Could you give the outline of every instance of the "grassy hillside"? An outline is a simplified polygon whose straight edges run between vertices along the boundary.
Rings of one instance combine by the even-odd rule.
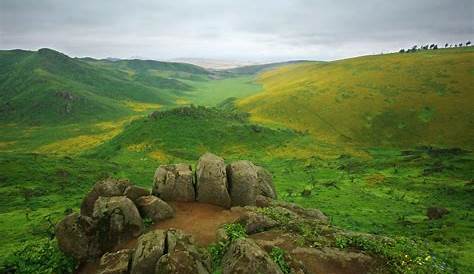
[[[68,123],[86,120],[98,120],[113,119],[131,114],[135,111],[134,104],[154,104],[153,109],[160,105],[172,105],[178,97],[191,90],[191,86],[179,80],[167,76],[172,73],[178,77],[182,75],[188,75],[205,78],[209,72],[201,68],[189,64],[168,63],[153,61],[130,60],[116,61],[101,61],[88,58],[84,59],[71,58],[61,53],[48,49],[41,49],[36,52],[19,50],[5,51],[0,51],[0,109],[2,121],[10,122],[26,122],[30,124],[53,123]]]
[[[401,147],[417,145],[430,145],[474,147],[474,109],[472,103],[474,99],[473,79],[474,71],[474,48],[465,48],[431,51],[424,51],[411,54],[393,54],[361,57],[325,63],[308,63],[289,65],[260,74],[259,82],[263,87],[263,92],[240,101],[239,106],[242,110],[250,112],[254,121],[278,123],[303,131],[307,130],[319,139],[333,143],[350,143],[367,146],[390,146]]]
[[[155,113],[148,117],[139,118],[125,125],[124,130],[93,147],[87,147],[74,156],[67,151],[76,144],[59,143],[64,150],[61,154],[14,152],[0,152],[1,185],[0,189],[5,201],[0,206],[0,230],[5,236],[1,242],[0,261],[24,243],[47,237],[50,232],[50,221],[54,223],[71,210],[77,210],[81,198],[97,179],[109,176],[129,179],[141,186],[150,187],[155,168],[161,164],[183,162],[193,164],[203,152],[210,151],[223,156],[227,162],[238,159],[248,159],[267,168],[272,172],[280,199],[295,202],[304,206],[320,208],[329,216],[334,224],[354,230],[392,236],[405,236],[417,239],[433,251],[433,255],[447,261],[462,273],[468,273],[474,257],[474,241],[470,233],[474,227],[472,196],[473,188],[472,184],[474,159],[471,153],[461,150],[449,150],[425,147],[404,151],[383,148],[368,150],[359,156],[344,154],[340,148],[315,141],[313,136],[286,129],[271,128],[251,123],[246,114],[224,109],[196,107],[184,107]],[[431,206],[447,207],[451,211],[445,218],[431,221],[425,217],[426,209]]]

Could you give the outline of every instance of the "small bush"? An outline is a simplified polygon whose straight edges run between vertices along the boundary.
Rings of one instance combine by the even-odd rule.
[[[59,249],[56,241],[46,239],[30,243],[25,245],[8,258],[6,263],[3,267],[0,272],[23,274],[48,274],[55,273],[60,274],[73,273],[76,268],[77,264],[74,259],[63,254]]]
[[[284,274],[288,274],[292,272],[291,271],[290,267],[286,261],[285,258],[285,253],[283,249],[276,247],[275,247],[271,249],[270,256],[275,263],[277,264]]]

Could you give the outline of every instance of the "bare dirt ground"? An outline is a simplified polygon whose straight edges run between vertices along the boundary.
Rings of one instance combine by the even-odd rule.
[[[168,202],[175,210],[175,217],[167,220],[162,221],[152,226],[150,230],[159,229],[163,229],[174,228],[179,229],[193,236],[199,246],[206,246],[214,242],[216,238],[216,231],[221,225],[235,221],[240,215],[240,213],[217,206],[208,204],[191,202],[192,203],[178,202]],[[88,274],[96,273],[98,262],[90,262],[80,266],[78,271],[75,273]],[[118,250],[126,248],[132,248],[136,247],[137,239],[134,239],[124,244],[117,246],[114,250]]]

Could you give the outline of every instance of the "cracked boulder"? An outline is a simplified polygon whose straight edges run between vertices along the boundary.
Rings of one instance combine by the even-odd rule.
[[[55,232],[59,247],[63,252],[79,261],[84,261],[90,258],[98,257],[100,253],[96,231],[96,224],[90,217],[82,216],[77,213],[72,213],[59,222],[56,227]]]
[[[144,196],[137,199],[136,204],[140,213],[143,218],[148,218],[152,219],[155,223],[162,220],[174,217],[175,214],[173,208],[168,204],[159,198],[152,195]]]
[[[198,202],[212,204],[227,208],[231,207],[231,202],[228,190],[228,184],[225,164],[223,158],[222,158],[210,153],[206,153],[201,156],[198,162],[196,170],[196,190],[197,196],[196,198]]]
[[[188,202],[195,201],[195,191],[193,183],[193,173],[190,165],[184,164],[177,164],[175,165],[163,165],[158,168],[155,173],[154,178],[152,194],[166,201],[177,201]]]
[[[106,253],[102,256],[100,260],[99,265],[97,272],[99,274],[128,274],[131,262],[132,257],[134,250],[132,249],[124,249],[114,252],[110,252]]]
[[[258,273],[262,273],[283,274],[283,273],[277,264],[270,258],[269,254],[257,245],[253,240],[246,238],[240,238],[233,241],[224,255],[222,262],[223,268],[223,274],[237,274]]]
[[[131,239],[138,237],[143,231],[143,221],[134,203],[129,199],[120,195],[119,197],[99,197],[95,203],[93,214],[93,218],[97,220],[98,236],[100,246],[103,251],[109,251],[115,246],[126,242]]]
[[[85,196],[82,202],[80,211],[81,215],[87,216],[91,217],[93,213],[94,207],[96,200],[100,197],[109,197],[120,196],[124,195],[124,193],[127,187],[131,186],[131,183],[127,180],[118,180],[109,178],[102,181],[97,182],[94,186],[92,190]]]
[[[249,161],[243,160],[234,162],[227,166],[227,172],[230,182],[230,194],[232,206],[243,206],[250,205],[252,206],[256,205],[256,200],[258,192],[258,181],[257,168],[254,164]]]
[[[277,193],[274,185],[273,182],[272,176],[270,172],[264,168],[259,166],[256,166],[257,174],[257,182],[258,194],[273,199],[277,199]]]
[[[139,237],[136,250],[133,257],[133,261],[131,269],[131,274],[142,274],[153,273],[156,265],[160,257],[164,255],[166,246],[166,236],[167,234],[165,230],[154,230],[143,235]]]
[[[170,229],[167,233],[167,241],[168,253],[161,257],[158,262],[155,269],[155,273],[164,274],[208,274],[211,268],[210,257],[206,249],[197,247],[192,236],[183,232],[180,230]]]

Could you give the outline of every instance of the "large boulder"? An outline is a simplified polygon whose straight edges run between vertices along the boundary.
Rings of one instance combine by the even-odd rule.
[[[188,202],[195,201],[195,191],[193,183],[193,173],[190,165],[182,164],[177,164],[175,165],[163,165],[158,168],[155,173],[152,194],[157,196],[166,201],[179,201]]]
[[[69,255],[79,261],[84,261],[90,258],[94,258],[100,256],[101,253],[98,244],[96,230],[96,224],[90,217],[82,216],[77,213],[72,213],[59,222],[56,227],[55,232],[59,247],[65,254]]]
[[[98,274],[128,274],[131,262],[132,257],[134,250],[132,249],[125,249],[113,252],[106,253],[101,257],[97,271]]]
[[[277,264],[271,259],[269,255],[252,240],[247,238],[240,238],[233,241],[224,255],[222,262],[224,274],[270,273],[275,274],[282,274],[282,272]]]
[[[99,197],[95,203],[93,214],[93,218],[97,220],[98,224],[98,230],[100,246],[103,252],[108,251],[118,244],[124,243],[131,239],[138,237],[143,231],[143,221],[134,203],[129,199],[123,196],[116,197]]]
[[[153,222],[157,222],[166,219],[174,217],[174,211],[172,207],[158,197],[151,195],[143,196],[137,199],[136,204],[140,213],[143,218],[149,218],[153,220]]]
[[[143,196],[147,196],[150,195],[150,191],[148,190],[137,186],[131,185],[132,186],[128,186],[124,191],[123,195],[130,199],[131,200],[135,203],[136,203],[137,199]]]
[[[269,217],[263,214],[253,211],[249,210],[245,212],[239,218],[236,222],[242,225],[245,229],[247,234],[252,234],[270,229],[278,225],[276,221]]]
[[[131,183],[127,180],[118,180],[109,178],[102,181],[97,182],[92,189],[84,198],[81,205],[81,215],[88,216],[92,216],[96,200],[100,197],[105,197],[122,196],[127,187],[131,186]]]
[[[160,257],[165,253],[166,231],[164,230],[155,230],[142,235],[138,240],[137,247],[133,257],[131,272],[133,274],[142,274],[153,273],[156,265]]]
[[[200,157],[197,165],[196,174],[197,179],[196,184],[197,201],[204,203],[207,203],[229,208],[231,204],[230,197],[228,191],[228,186],[225,163],[222,158],[210,153],[206,153]]]
[[[259,166],[256,166],[257,174],[257,182],[258,194],[274,199],[277,199],[277,194],[273,181],[271,173],[264,168]]]
[[[197,247],[192,236],[183,232],[182,230],[170,229],[167,233],[167,241],[168,253],[162,256],[158,262],[155,269],[155,274],[169,274],[173,273],[178,274],[208,274],[211,267],[210,264],[210,256],[205,249]]]
[[[237,161],[227,166],[227,173],[230,180],[230,194],[232,206],[238,206],[255,205],[258,192],[258,180],[257,169],[255,165],[249,161],[241,160],[243,161]]]

